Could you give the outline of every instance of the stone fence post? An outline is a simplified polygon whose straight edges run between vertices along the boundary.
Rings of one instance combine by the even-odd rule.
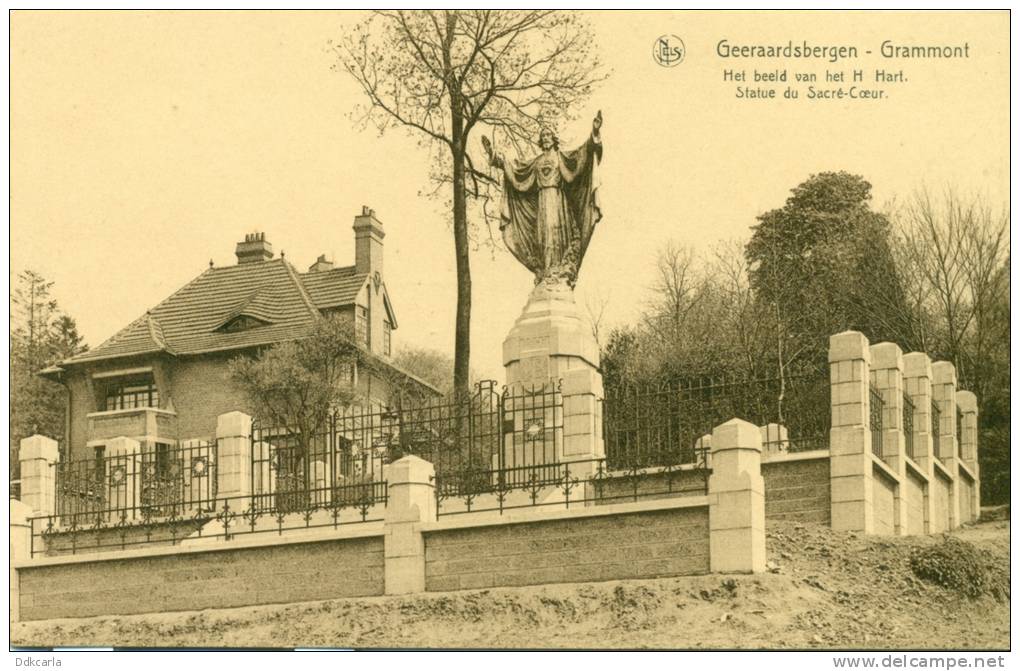
[[[384,478],[388,484],[388,495],[385,512],[384,560],[385,594],[405,594],[425,591],[425,545],[421,527],[422,523],[434,521],[436,517],[436,506],[434,484],[435,471],[432,464],[414,455],[408,455],[384,467]]]
[[[217,494],[218,498],[237,498],[250,496],[252,492],[252,418],[243,412],[233,411],[218,416],[216,433],[217,451],[216,462]],[[248,501],[237,501],[237,505],[231,504],[231,509],[242,510],[248,506]]]
[[[882,458],[898,476],[899,483],[895,490],[894,511],[894,534],[899,535],[907,534],[907,506],[904,498],[905,492],[906,464],[904,459],[906,444],[903,422],[904,403],[902,350],[895,343],[885,342],[870,346],[871,360],[871,382],[881,395],[883,402],[882,425]]]
[[[14,567],[14,563],[31,558],[32,531],[30,519],[34,512],[30,506],[22,501],[16,500],[10,500],[10,507],[9,586],[10,622],[18,622],[20,613],[20,586],[18,572]]]
[[[930,534],[935,516],[934,497],[931,492],[934,485],[934,445],[931,433],[932,418],[931,413],[932,399],[931,394],[932,366],[928,354],[921,352],[913,352],[903,356],[904,390],[914,407],[913,420],[913,460],[924,474],[928,477],[929,484],[924,497],[924,532]]]
[[[31,509],[33,516],[48,516],[55,514],[56,472],[56,464],[59,459],[59,451],[57,442],[45,436],[36,434],[20,441],[19,457],[21,472],[21,501]]]
[[[141,451],[139,441],[124,436],[120,436],[107,441],[105,449],[107,504],[111,509],[110,520],[116,524],[122,517],[128,518],[137,513],[141,499],[142,477]]]
[[[766,566],[765,545],[765,517],[764,480],[761,474],[761,433],[759,427],[740,419],[734,419],[714,428],[711,439],[712,471],[708,485],[710,541],[710,567],[713,572],[744,573],[763,572]]]
[[[960,411],[960,428],[959,432],[960,438],[959,450],[961,459],[974,475],[975,481],[973,490],[971,510],[975,520],[980,517],[980,469],[978,461],[978,413],[977,400],[975,394],[969,391],[956,391],[956,398],[957,406]]]
[[[831,403],[830,456],[831,525],[834,530],[852,530],[867,533],[873,533],[873,482],[869,420],[870,395],[869,391],[871,354],[868,339],[860,332],[848,331],[830,336],[828,360],[830,364]]]
[[[954,528],[960,525],[959,479],[957,463],[959,456],[956,429],[957,420],[956,401],[957,378],[954,364],[947,361],[940,361],[932,364],[932,399],[940,411],[939,435],[935,439],[935,450],[952,477],[949,504],[949,527]]]

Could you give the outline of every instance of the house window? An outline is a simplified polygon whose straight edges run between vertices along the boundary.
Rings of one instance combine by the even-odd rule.
[[[225,323],[219,330],[226,333],[240,332],[265,325],[265,322],[246,315],[241,315]]]
[[[383,322],[383,354],[387,356],[391,356],[392,332],[392,327],[389,321],[387,320]]]
[[[355,317],[355,336],[358,342],[368,346],[370,345],[370,336],[368,308],[361,306],[356,306]]]
[[[107,390],[105,405],[106,411],[153,407],[159,408],[159,393],[153,381],[149,380],[135,380],[112,383]]]
[[[96,478],[102,480],[105,476],[105,446],[96,446],[94,449],[94,469]]]

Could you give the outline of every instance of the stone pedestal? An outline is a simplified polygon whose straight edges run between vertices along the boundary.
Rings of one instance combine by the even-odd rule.
[[[436,503],[434,485],[435,471],[433,465],[414,455],[408,455],[384,467],[384,476],[388,483],[388,497],[385,514],[386,528],[384,542],[385,572],[385,591],[387,595],[421,592],[425,590],[425,544],[421,529],[422,524],[436,520]]]
[[[956,426],[957,422],[956,392],[957,382],[955,367],[950,361],[941,361],[932,363],[932,401],[940,410],[939,436],[935,437],[935,450],[941,461],[952,476],[950,491],[949,510],[949,523],[951,529],[960,525],[960,498],[959,477],[957,464],[959,457]]]
[[[889,341],[870,346],[871,362],[870,381],[880,393],[883,400],[882,432],[882,458],[898,477],[894,498],[894,531],[896,535],[906,535],[908,525],[906,495],[906,438],[904,432],[904,409],[903,354],[899,346]]]
[[[55,510],[56,464],[59,458],[58,442],[44,436],[37,434],[21,440],[19,454],[21,473],[21,501],[29,507],[35,516],[45,516],[54,514]]]
[[[961,459],[974,475],[974,486],[971,495],[972,499],[970,505],[972,516],[971,520],[962,520],[965,522],[978,520],[980,513],[980,477],[978,459],[978,413],[977,400],[975,394],[969,391],[956,391],[956,398],[957,406],[960,411],[960,439],[959,450]]]
[[[107,440],[105,456],[106,471],[107,503],[111,510],[111,520],[115,523],[123,519],[130,519],[138,513],[141,491],[141,453],[139,441],[123,436]]]
[[[19,622],[20,610],[20,577],[17,570],[13,566],[15,562],[31,559],[32,529],[32,523],[30,519],[35,512],[29,505],[21,501],[11,499],[10,505],[9,583],[10,622]]]
[[[600,400],[603,396],[602,376],[599,370],[599,348],[593,336],[590,322],[584,318],[575,301],[573,291],[566,283],[542,283],[532,291],[527,303],[503,344],[503,357],[507,385],[517,394],[548,385],[560,385],[563,398],[562,418],[552,418],[556,425],[562,425],[562,441],[557,441],[555,459],[560,462],[593,460],[604,456],[604,444],[602,434]]]
[[[926,534],[935,532],[935,505],[933,490],[935,485],[934,460],[934,442],[931,429],[932,417],[932,365],[929,356],[922,352],[912,352],[902,356],[904,392],[914,406],[913,423],[913,454],[912,459],[926,476],[928,481],[924,496],[924,531]]]
[[[761,469],[762,446],[760,429],[744,420],[734,419],[714,428],[711,439],[712,471],[708,485],[710,537],[710,567],[713,572],[759,573],[766,569],[765,524],[765,489]]]
[[[870,346],[866,337],[859,332],[847,331],[830,337],[829,353],[831,392],[830,465],[831,506],[831,527],[836,530],[849,530],[873,533],[873,507],[871,437],[869,426],[869,390]]]
[[[243,412],[235,411],[218,416],[216,433],[217,445],[217,490],[219,498],[236,498],[236,501],[230,501],[230,508],[242,510],[250,504],[247,500],[242,500],[252,494],[252,461],[251,452],[252,418]]]

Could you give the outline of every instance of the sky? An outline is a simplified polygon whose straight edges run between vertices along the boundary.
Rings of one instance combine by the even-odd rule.
[[[343,12],[97,12],[14,11],[11,22],[11,277],[29,267],[52,281],[60,307],[75,318],[88,344],[95,346],[207,268],[235,263],[234,246],[247,233],[259,231],[300,270],[324,253],[341,266],[354,263],[353,217],[368,204],[385,226],[385,277],[399,323],[393,345],[452,351],[456,288],[452,234],[442,201],[428,198],[428,154],[405,132],[361,128],[351,112],[364,98],[353,79],[337,69],[328,42],[344,35],[363,15]],[[783,205],[790,189],[818,171],[847,170],[872,182],[876,206],[907,199],[919,187],[959,189],[1007,206],[1009,190],[1009,16],[1000,12],[755,12],[591,13],[594,41],[609,75],[560,133],[567,147],[584,141],[596,110],[604,113],[601,203],[604,212],[583,262],[577,301],[605,300],[605,326],[634,323],[649,300],[657,252],[671,239],[706,253],[721,241],[746,240],[758,214]],[[526,301],[533,279],[500,245],[473,252],[472,367],[482,376],[502,380],[501,343]],[[723,82],[723,70],[815,72],[855,69],[905,71],[906,83],[886,86],[888,98],[878,101],[736,99],[734,82]],[[722,38],[733,44],[854,44],[875,53],[835,65],[819,60],[722,59],[715,50]],[[970,44],[968,59],[888,60],[877,55],[882,40],[921,45]],[[651,58],[656,37],[678,35],[686,47],[685,61],[667,69]]]

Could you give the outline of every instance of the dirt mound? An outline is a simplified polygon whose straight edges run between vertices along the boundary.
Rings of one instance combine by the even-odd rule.
[[[917,552],[942,545],[942,537],[894,538],[866,537],[809,524],[770,523],[768,529],[769,572],[763,575],[711,576],[542,586],[342,600],[224,610],[24,623],[14,626],[13,639],[18,645],[58,645],[388,648],[638,648],[1009,648],[1009,605],[983,595],[975,599],[916,577],[910,559]],[[958,530],[951,536],[970,543],[993,564],[1008,571],[1009,522],[992,522]]]

